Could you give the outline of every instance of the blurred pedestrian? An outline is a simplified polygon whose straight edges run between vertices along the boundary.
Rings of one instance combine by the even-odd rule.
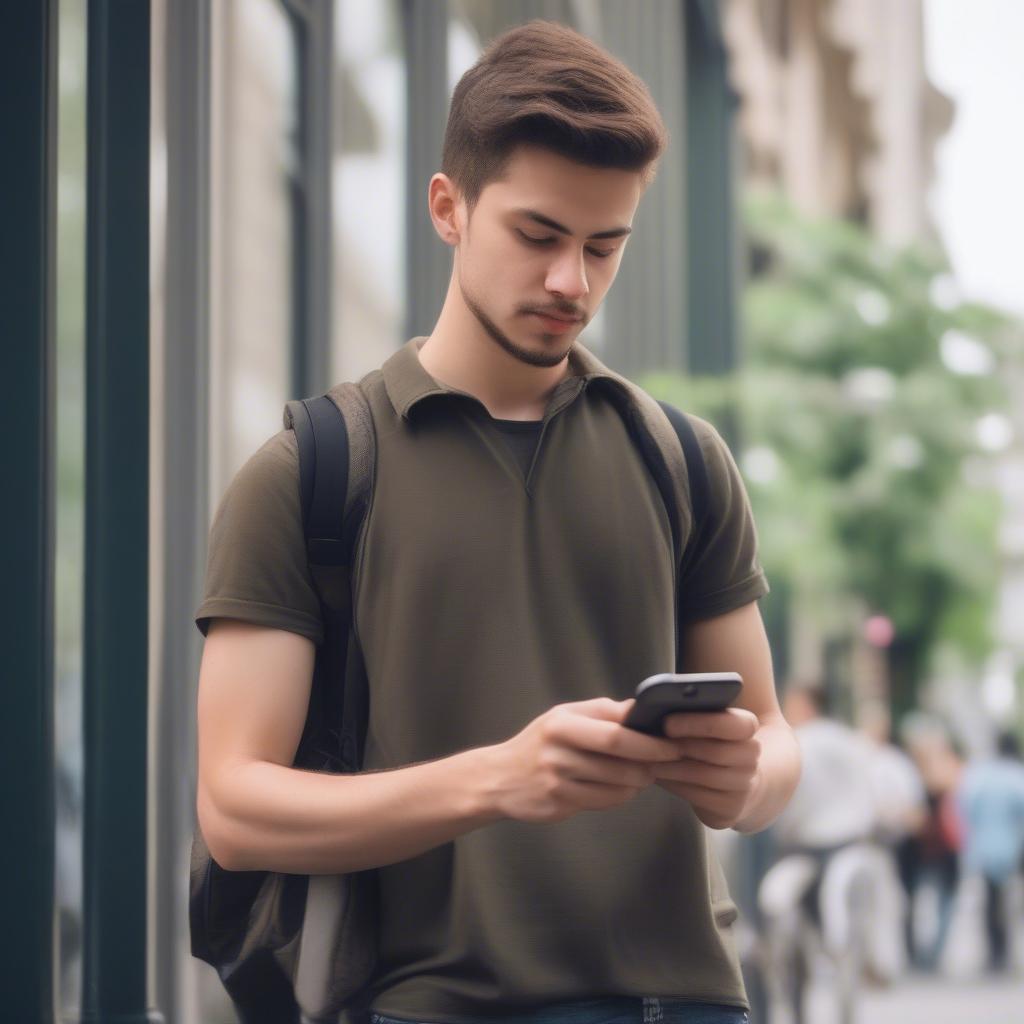
[[[1019,872],[1024,848],[1024,765],[1021,761],[1019,741],[1014,734],[1004,733],[998,737],[996,757],[970,763],[963,775],[958,796],[965,827],[964,841],[964,870],[970,873],[982,875],[985,885],[985,930],[987,938],[989,968],[995,972],[1005,971],[1009,965],[1009,939],[1008,910],[1010,885]]]
[[[876,838],[893,850],[922,827],[926,814],[926,793],[921,775],[912,758],[892,741],[891,715],[886,705],[880,701],[873,701],[864,705],[859,712],[859,731],[868,740],[871,752],[869,772],[877,818],[875,832]]]
[[[956,800],[956,793],[963,768],[962,761],[944,725],[926,715],[918,714],[911,717],[904,731],[909,752],[921,775],[925,790],[925,813],[920,826],[900,849],[900,868],[906,888],[910,896],[907,919],[907,943],[913,965],[924,971],[938,970],[951,922],[954,903],[960,880],[960,854],[963,828]],[[935,921],[926,929],[921,926],[921,897],[927,892],[934,893],[936,906]]]
[[[866,740],[844,723],[825,714],[825,691],[815,684],[801,683],[787,688],[783,702],[783,713],[797,735],[803,761],[803,774],[791,802],[776,822],[775,834],[782,848],[814,851],[823,859],[829,850],[837,849],[853,842],[870,838],[876,826],[876,815],[871,775],[865,770],[871,751]]]
[[[908,844],[913,844],[925,821],[927,804],[924,784],[917,766],[908,754],[893,742],[891,714],[886,704],[878,700],[865,703],[860,709],[858,716],[859,731],[868,741],[870,752],[868,771],[876,811],[875,838],[888,853],[901,886],[902,895],[897,934],[891,937],[893,942],[902,944],[898,960],[903,965],[912,953],[908,942],[910,902],[913,895],[907,874],[900,866],[906,858]]]
[[[807,980],[821,953],[831,961],[834,981],[832,986],[842,1019],[850,1019],[862,980],[888,982],[901,972],[906,962],[900,931],[903,900],[893,857],[877,839],[881,821],[877,805],[873,744],[848,725],[827,715],[824,691],[819,686],[803,683],[788,687],[782,704],[785,717],[794,729],[803,759],[803,773],[793,799],[775,824],[774,833],[782,855],[763,878],[758,898],[765,920],[773,1004],[802,1024]]]

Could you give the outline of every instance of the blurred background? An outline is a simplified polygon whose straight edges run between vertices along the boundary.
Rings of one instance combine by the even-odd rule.
[[[0,44],[11,103],[2,115],[23,159],[5,162],[5,217],[20,256],[4,256],[4,305],[26,346],[4,346],[15,427],[32,442],[12,457],[13,487],[33,496],[5,510],[17,598],[8,611],[14,655],[5,748],[24,803],[13,820],[33,854],[17,862],[23,998],[33,1020],[233,1021],[213,971],[188,955],[187,876],[195,796],[195,693],[201,646],[191,615],[200,597],[208,520],[232,474],[280,424],[284,403],[371,370],[412,335],[431,333],[452,267],[425,211],[452,88],[493,35],[536,16],[571,24],[623,59],[647,81],[672,136],[615,285],[583,339],[607,364],[718,426],[733,447],[750,490],[772,592],[764,602],[780,693],[805,750],[805,783],[784,820],[761,836],[716,835],[743,913],[739,936],[756,1022],[1024,1020],[1024,784],[1018,744],[1024,730],[1024,513],[1024,138],[1017,127],[1024,98],[1024,4],[1011,0],[91,0],[46,0],[5,9]]]

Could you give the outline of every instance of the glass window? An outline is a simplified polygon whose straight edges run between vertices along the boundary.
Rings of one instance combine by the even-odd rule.
[[[480,55],[482,48],[478,31],[464,15],[454,12],[449,20],[447,45],[448,51],[448,78],[447,87],[449,100],[463,74],[471,68]]]
[[[283,406],[290,396],[296,313],[295,275],[298,229],[294,196],[301,173],[299,37],[294,24],[280,0],[249,0],[212,5],[214,23],[213,84],[211,362],[211,500],[215,505],[233,474],[280,424]]]
[[[331,380],[354,380],[380,365],[403,341],[405,299],[405,206],[404,183],[406,108],[406,85],[398,5],[392,0],[346,0],[335,5],[336,107],[335,150],[333,166],[334,212],[334,316]]]

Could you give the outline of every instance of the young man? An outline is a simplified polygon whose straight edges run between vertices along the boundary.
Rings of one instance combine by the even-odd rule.
[[[199,692],[199,822],[213,856],[226,868],[328,873],[378,868],[380,942],[373,1009],[382,1021],[471,1022],[508,1014],[524,1020],[626,1020],[743,1021],[747,1005],[730,928],[736,913],[702,826],[755,831],[770,823],[787,801],[799,774],[797,749],[776,702],[766,639],[755,600],[765,593],[748,504],[732,458],[710,426],[699,429],[712,490],[709,530],[686,584],[688,670],[738,670],[745,682],[741,705],[723,713],[673,716],[663,739],[622,726],[638,681],[675,667],[675,565],[665,504],[610,395],[621,383],[576,341],[602,302],[621,262],[637,206],[664,144],[664,128],[644,84],[609,54],[566,27],[536,21],[496,39],[454,91],[442,167],[429,184],[429,208],[437,231],[455,252],[449,292],[432,334],[411,342],[360,384],[372,416],[377,455],[372,501],[358,542],[353,583],[354,629],[368,680],[371,705],[363,773],[331,776],[289,768],[302,729],[322,622],[306,564],[299,512],[296,445],[290,431],[272,438],[243,468],[225,497],[212,530],[207,592],[196,618],[207,634]]]

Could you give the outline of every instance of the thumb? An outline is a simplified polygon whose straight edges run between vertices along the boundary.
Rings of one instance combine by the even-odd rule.
[[[625,719],[635,702],[635,697],[619,701],[606,697],[577,702],[570,705],[574,711],[587,717],[620,723]]]

